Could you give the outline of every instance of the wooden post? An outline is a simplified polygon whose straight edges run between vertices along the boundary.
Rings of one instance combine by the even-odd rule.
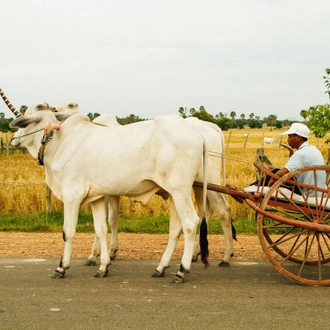
[[[279,150],[281,148],[282,144],[282,137],[284,136],[280,135],[279,146]]]
[[[245,135],[244,148],[246,148],[247,138],[248,140],[249,134],[250,133],[246,133]]]
[[[230,141],[231,135],[231,133],[232,133],[230,130],[227,143],[227,149]]]
[[[268,165],[272,165],[270,161],[266,155],[264,153],[264,148],[257,148],[257,157],[256,161],[262,163],[264,163]]]
[[[8,135],[6,135],[6,156],[10,155],[9,154],[9,146]]]
[[[51,209],[51,192],[50,188],[46,185],[46,213],[49,214],[50,214],[52,210]]]
[[[264,148],[264,135],[265,133],[263,131],[262,138],[262,148]]]
[[[257,148],[257,154],[256,161],[260,163],[266,164],[272,166],[271,162],[270,161],[266,155],[264,153],[264,148]],[[256,177],[257,180],[259,180],[260,175],[260,171],[257,170]]]

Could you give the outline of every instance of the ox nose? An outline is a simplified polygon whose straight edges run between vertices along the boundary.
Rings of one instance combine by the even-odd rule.
[[[13,136],[10,141],[10,143],[12,146],[16,147],[20,144],[19,143],[18,139],[14,136]]]

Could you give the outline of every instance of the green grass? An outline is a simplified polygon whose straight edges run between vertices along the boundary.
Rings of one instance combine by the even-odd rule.
[[[0,215],[0,231],[5,232],[61,232],[63,224],[63,212],[54,212],[49,215],[42,213],[27,215],[14,214],[8,215]],[[155,217],[140,217],[128,218],[120,217],[119,228],[119,232],[136,233],[161,234],[168,233],[169,227],[169,220],[168,216],[163,215]],[[257,232],[256,220],[239,219],[235,219],[234,224],[237,234],[256,234]],[[77,232],[94,232],[93,220],[91,216],[80,212],[77,228]],[[210,223],[209,230],[209,234],[222,234],[222,229],[218,219],[212,219]]]

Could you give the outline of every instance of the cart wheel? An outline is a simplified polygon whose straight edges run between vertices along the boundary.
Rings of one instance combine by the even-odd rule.
[[[326,285],[330,284],[330,266],[325,264],[330,261],[330,210],[326,206],[330,207],[329,193],[330,189],[324,189],[318,192],[318,197],[309,197],[307,202],[307,197],[314,193],[318,188],[314,186],[306,186],[308,191],[302,191],[302,195],[299,202],[284,193],[283,184],[289,180],[293,181],[296,175],[304,173],[310,175],[315,178],[317,171],[324,170],[329,178],[330,171],[330,167],[326,166],[310,166],[288,174],[279,179],[269,190],[262,200],[258,214],[258,232],[261,245],[264,251],[269,259],[279,271],[288,277],[303,284],[316,285]]]

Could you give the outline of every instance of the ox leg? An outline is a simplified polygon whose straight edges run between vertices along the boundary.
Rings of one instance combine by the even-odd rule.
[[[92,266],[96,265],[96,262],[97,258],[100,254],[100,245],[99,240],[96,234],[95,233],[94,240],[92,248],[91,253],[87,260],[85,261],[84,266]]]
[[[192,257],[197,227],[199,222],[199,218],[194,208],[191,197],[178,196],[174,196],[171,208],[172,209],[170,222],[171,221],[170,233],[173,232],[173,236],[170,234],[170,240],[173,239],[172,245],[176,246],[179,237],[178,233],[179,233],[178,229],[181,227],[183,231],[184,237],[184,249],[180,267],[173,280],[172,283],[178,283],[183,282],[185,274],[190,271]],[[172,215],[175,221],[172,228]],[[192,196],[189,193],[188,196]],[[173,244],[175,239],[175,245]],[[169,240],[169,244],[171,243]]]
[[[171,197],[169,198],[170,218],[169,237],[167,246],[160,261],[160,262],[152,276],[153,277],[160,277],[164,276],[166,268],[170,268],[170,261],[175,249],[177,245],[178,240],[181,234],[182,229],[181,225],[180,220],[175,209],[173,201]]]
[[[108,219],[109,225],[111,229],[111,236],[109,248],[110,259],[113,260],[116,258],[118,249],[118,236],[119,214],[119,203],[120,199],[117,197],[107,196],[105,199],[105,207],[108,213]],[[90,255],[84,264],[86,266],[91,266],[96,264],[97,257],[100,255],[100,244],[97,235],[95,235],[91,253]]]
[[[118,237],[119,215],[119,206],[120,200],[119,196],[115,196],[117,197],[109,197],[108,206],[108,220],[111,231],[111,235],[109,248],[109,252],[111,260],[113,260],[116,258],[118,249]]]
[[[50,277],[54,279],[65,277],[65,270],[69,269],[72,247],[73,239],[76,231],[76,227],[78,219],[78,214],[81,201],[73,200],[75,201],[64,199],[64,218],[63,231],[64,249],[62,257],[61,257],[59,265],[55,271],[56,272]]]
[[[199,218],[195,210],[191,199],[187,203],[188,207],[184,209],[177,207],[177,211],[181,221],[184,237],[184,250],[181,262],[180,268],[172,282],[175,283],[183,282],[184,277],[185,273],[190,272],[191,265],[195,239],[196,235],[197,227],[199,222]]]
[[[218,220],[219,220],[223,230],[225,243],[224,256],[222,260],[219,264],[219,266],[229,266],[232,255],[234,257],[233,236],[232,227],[231,208],[225,196],[222,194],[212,191],[208,191],[208,200],[209,198],[211,208],[216,212]]]
[[[98,272],[93,277],[105,277],[108,272],[108,268],[111,263],[108,251],[107,244],[107,234],[108,228],[107,230],[106,215],[106,210],[104,206],[104,197],[96,201],[91,202],[91,207],[93,215],[94,223],[95,233],[99,241],[100,251],[100,266]]]

